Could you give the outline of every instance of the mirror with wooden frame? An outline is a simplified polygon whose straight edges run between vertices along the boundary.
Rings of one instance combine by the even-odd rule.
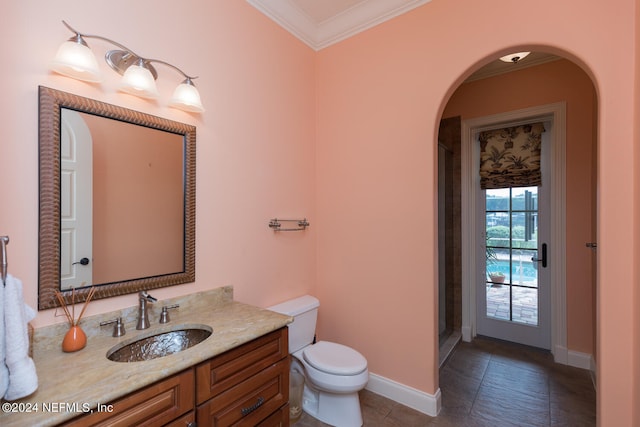
[[[61,291],[66,302],[70,304],[72,291],[75,302],[84,302],[91,287],[95,286],[94,300],[195,281],[195,186],[196,130],[194,126],[150,115],[45,87],[39,87],[40,188],[39,201],[39,280],[38,309],[42,310],[59,306],[55,291]]]

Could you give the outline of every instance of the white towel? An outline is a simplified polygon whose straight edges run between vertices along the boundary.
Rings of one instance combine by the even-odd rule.
[[[35,318],[35,311],[24,303],[22,291],[22,284],[20,280],[8,274],[4,291],[5,361],[9,374],[9,383],[4,399],[11,401],[25,397],[35,392],[38,386],[37,375],[34,362],[29,356],[28,322]]]
[[[5,345],[5,331],[4,308],[4,302],[5,288],[0,280],[0,398],[4,396],[8,388],[9,380],[9,372],[5,362],[6,356]]]

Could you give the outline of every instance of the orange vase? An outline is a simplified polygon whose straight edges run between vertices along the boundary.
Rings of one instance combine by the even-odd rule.
[[[86,346],[86,335],[80,327],[76,325],[71,327],[67,333],[66,333],[62,343],[62,350],[65,352],[74,352],[80,350]]]

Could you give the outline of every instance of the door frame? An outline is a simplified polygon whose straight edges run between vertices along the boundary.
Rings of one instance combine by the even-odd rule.
[[[470,119],[462,121],[461,154],[461,200],[462,272],[462,340],[469,342],[476,336],[476,287],[473,282],[477,269],[475,251],[483,247],[479,237],[475,218],[479,201],[474,190],[479,183],[479,177],[473,173],[473,135],[481,128],[497,127],[519,121],[535,119],[551,119],[553,123],[550,167],[549,169],[551,185],[550,234],[551,232],[549,262],[554,266],[550,279],[551,293],[550,297],[551,311],[551,351],[557,363],[568,364],[566,313],[566,268],[565,263],[566,231],[566,102],[559,102]]]

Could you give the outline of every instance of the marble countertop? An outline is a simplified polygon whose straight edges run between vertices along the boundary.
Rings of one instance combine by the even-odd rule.
[[[61,349],[61,342],[68,328],[66,323],[35,329],[32,350],[38,376],[38,390],[27,398],[5,404],[0,412],[0,426],[52,426],[78,416],[88,409],[93,410],[100,404],[106,404],[123,396],[277,329],[288,324],[294,319],[274,312],[234,301],[232,287],[223,287],[209,291],[149,304],[150,329],[136,331],[137,305],[111,313],[83,318],[80,324],[87,336],[87,346],[75,353],[64,353]],[[181,352],[152,360],[132,363],[113,362],[106,358],[107,351],[122,342],[132,341],[137,336],[147,336],[152,331],[179,329],[182,325],[203,324],[213,328],[213,334],[203,342]],[[117,339],[111,336],[113,325],[100,327],[99,323],[122,315],[127,334]],[[170,310],[170,323],[162,325],[157,323],[162,306],[180,304],[179,308]],[[7,404],[12,405],[7,412]]]

